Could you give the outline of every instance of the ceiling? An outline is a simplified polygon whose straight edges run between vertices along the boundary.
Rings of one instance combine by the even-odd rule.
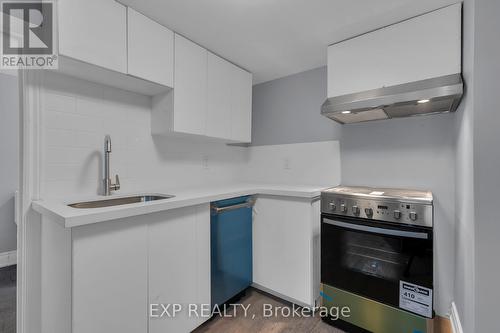
[[[254,84],[260,83],[326,65],[326,50],[328,45],[459,1],[455,0],[263,0],[118,0],[131,7],[232,62],[254,73]]]

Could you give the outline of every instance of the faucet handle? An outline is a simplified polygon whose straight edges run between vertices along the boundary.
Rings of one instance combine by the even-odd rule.
[[[120,184],[119,177],[116,173],[115,178],[115,184],[112,185],[113,189],[114,191],[115,189],[115,191],[120,189]]]

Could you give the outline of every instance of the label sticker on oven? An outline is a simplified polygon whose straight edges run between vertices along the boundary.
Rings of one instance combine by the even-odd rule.
[[[430,318],[432,318],[432,302],[433,298],[432,293],[432,289],[426,288],[418,285],[403,281],[400,281],[400,288],[399,307],[417,314]]]

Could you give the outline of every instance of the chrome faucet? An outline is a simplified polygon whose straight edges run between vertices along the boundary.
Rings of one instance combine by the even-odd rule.
[[[110,177],[110,164],[109,162],[111,150],[111,139],[109,135],[106,135],[104,141],[104,168],[103,191],[103,195],[108,196],[111,194],[111,191],[115,191],[120,189],[120,184],[118,175],[115,175],[115,184],[112,183]]]

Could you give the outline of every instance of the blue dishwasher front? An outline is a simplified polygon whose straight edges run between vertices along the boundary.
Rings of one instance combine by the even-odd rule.
[[[211,203],[211,300],[212,306],[221,305],[247,288],[252,282],[252,214],[253,198],[249,196],[234,198]]]

